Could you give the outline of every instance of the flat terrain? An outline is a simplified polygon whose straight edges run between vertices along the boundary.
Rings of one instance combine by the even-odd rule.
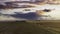
[[[60,34],[60,21],[18,21],[10,22],[12,21],[9,21],[5,22],[0,22],[0,34]]]

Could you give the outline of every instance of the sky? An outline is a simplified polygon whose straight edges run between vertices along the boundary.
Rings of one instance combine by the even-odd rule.
[[[31,1],[29,0],[0,0],[0,3],[5,2],[16,1]]]
[[[1,1],[31,1],[31,0],[0,0]],[[32,1],[36,1],[37,0],[33,0]],[[38,0],[41,1],[43,0]]]
[[[18,0],[0,0],[1,1],[20,1]],[[22,1],[31,1],[29,0],[19,0]]]

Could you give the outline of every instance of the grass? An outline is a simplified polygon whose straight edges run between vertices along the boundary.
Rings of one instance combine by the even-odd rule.
[[[17,21],[15,22],[5,22],[7,23],[3,22],[0,22],[0,34],[60,34],[60,22],[56,21],[57,22],[53,21]]]

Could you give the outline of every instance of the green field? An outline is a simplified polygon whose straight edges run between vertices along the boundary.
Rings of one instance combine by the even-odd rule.
[[[16,21],[14,22],[0,22],[0,34],[60,34],[60,21]]]

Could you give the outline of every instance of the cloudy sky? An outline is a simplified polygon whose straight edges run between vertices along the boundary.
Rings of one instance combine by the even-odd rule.
[[[1,1],[20,1],[18,0],[0,0]],[[19,0],[22,1],[31,1],[29,0]]]
[[[0,2],[5,2],[16,1],[32,1],[30,0],[0,0]],[[37,1],[41,1],[41,2],[46,0],[39,0]],[[33,2],[37,0],[32,0]]]
[[[0,0],[0,3],[5,2],[16,1],[31,1],[29,0]]]

